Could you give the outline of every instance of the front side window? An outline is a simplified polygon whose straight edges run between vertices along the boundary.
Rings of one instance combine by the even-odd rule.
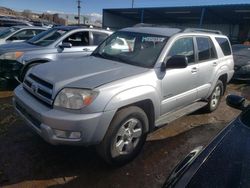
[[[67,30],[55,28],[51,28],[53,29],[50,29],[37,35],[31,39],[27,41],[28,43],[39,46],[47,46],[51,44],[64,35],[68,32]]]
[[[23,30],[17,33],[12,36],[11,36],[9,40],[27,40],[35,36],[35,31],[30,29],[26,29],[28,30]]]
[[[66,43],[71,43],[73,47],[76,46],[88,46],[89,44],[89,32],[78,32],[76,33],[75,33],[67,37],[63,40],[63,43],[68,42]]]
[[[168,39],[168,37],[159,35],[140,33],[129,32],[119,31],[110,36],[110,37],[96,49],[92,55],[107,59],[113,60],[133,65],[138,66],[145,67],[149,68],[154,66],[160,54]]]
[[[216,58],[216,56],[213,44],[210,38],[206,37],[198,37],[196,38],[198,50],[198,57],[199,61],[204,61]]]
[[[170,50],[168,54],[168,57],[171,57],[177,55],[182,55],[187,57],[188,59],[188,63],[194,63],[195,60],[194,55],[194,49],[193,38],[191,37],[187,37],[189,38],[182,38],[175,41]]]

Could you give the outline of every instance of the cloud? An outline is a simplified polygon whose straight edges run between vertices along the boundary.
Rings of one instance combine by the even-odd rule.
[[[51,14],[67,14],[64,12],[51,10],[47,10],[46,13]]]
[[[102,14],[96,13],[94,12],[86,15],[91,21],[102,20]]]

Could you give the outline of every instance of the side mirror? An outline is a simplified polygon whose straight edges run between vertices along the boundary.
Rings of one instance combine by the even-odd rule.
[[[185,56],[179,55],[175,55],[177,56],[173,56],[167,60],[164,64],[165,65],[165,69],[173,69],[186,68],[188,65],[188,58]]]
[[[72,46],[72,44],[68,42],[64,42],[60,45],[58,46],[61,48],[71,48]]]
[[[226,99],[226,101],[227,105],[233,108],[237,109],[242,110],[246,109],[247,105],[246,103],[246,99],[243,97],[236,95],[228,95]]]

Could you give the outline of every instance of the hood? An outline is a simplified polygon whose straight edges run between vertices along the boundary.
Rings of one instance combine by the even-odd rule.
[[[8,52],[21,51],[25,52],[26,51],[36,50],[39,49],[44,48],[40,46],[37,46],[30,44],[26,42],[15,42],[17,43],[13,42],[15,43],[8,43],[1,45],[0,46],[0,55]]]
[[[54,85],[54,90],[59,90],[65,87],[76,87],[80,88],[93,89],[101,85],[124,78],[142,73],[148,71],[148,69],[134,66],[110,60],[89,56],[87,57],[81,58],[75,60],[69,61],[52,62],[36,66],[31,71],[31,73],[48,82]]]

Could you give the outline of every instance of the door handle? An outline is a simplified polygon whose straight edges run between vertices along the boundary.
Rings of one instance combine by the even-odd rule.
[[[83,51],[87,51],[86,52],[91,50],[87,48],[83,48]]]
[[[217,66],[217,62],[213,62],[212,64],[213,66]]]
[[[193,67],[191,70],[191,73],[196,73],[198,71],[197,67]]]

